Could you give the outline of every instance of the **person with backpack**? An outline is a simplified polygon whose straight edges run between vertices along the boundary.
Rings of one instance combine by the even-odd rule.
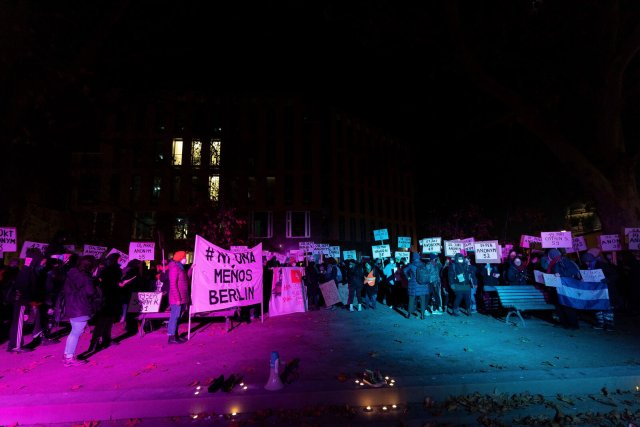
[[[429,283],[431,298],[433,302],[432,310],[432,314],[437,315],[442,315],[444,312],[442,301],[442,285],[440,276],[443,266],[437,254],[433,253],[429,255],[429,260],[427,266],[429,274]]]
[[[464,298],[467,316],[471,316],[472,312],[471,300],[472,282],[472,273],[462,254],[457,253],[449,266],[448,271],[449,284],[455,295],[454,304],[452,314],[454,316],[460,316],[460,304]]]
[[[421,259],[420,254],[416,252],[412,252],[411,257],[411,261],[403,270],[404,273],[408,280],[408,310],[406,315],[406,319],[410,319],[416,308],[416,298],[420,299],[420,319],[424,319],[426,315],[431,315],[426,306],[427,295],[430,296],[429,281],[429,274],[426,265]]]

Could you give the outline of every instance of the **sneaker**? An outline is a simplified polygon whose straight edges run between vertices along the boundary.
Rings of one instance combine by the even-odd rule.
[[[431,316],[431,312],[430,312],[427,310],[424,311],[424,316],[426,317]]]
[[[433,310],[432,314],[435,315],[442,315],[443,313],[444,312],[440,309],[437,309]]]
[[[84,365],[88,363],[88,360],[80,360],[75,357],[69,358],[65,357],[64,360],[64,367],[69,367],[80,366]]]
[[[350,303],[349,307],[349,311],[351,312],[355,311],[352,303],[351,305]]]
[[[357,310],[360,311],[362,311],[362,305],[360,304],[358,304]]]

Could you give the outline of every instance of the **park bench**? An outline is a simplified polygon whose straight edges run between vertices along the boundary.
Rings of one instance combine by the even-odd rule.
[[[505,322],[508,323],[511,315],[516,314],[521,320],[524,328],[526,325],[521,313],[526,311],[549,310],[555,309],[554,305],[547,302],[545,298],[545,294],[539,289],[531,285],[519,285],[517,286],[494,286],[495,290],[499,298],[501,306],[509,310]]]

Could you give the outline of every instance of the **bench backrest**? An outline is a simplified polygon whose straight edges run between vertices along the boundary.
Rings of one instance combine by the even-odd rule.
[[[518,285],[516,286],[495,286],[497,292],[501,303],[504,307],[523,305],[531,306],[540,305],[548,305],[543,292],[531,285]]]

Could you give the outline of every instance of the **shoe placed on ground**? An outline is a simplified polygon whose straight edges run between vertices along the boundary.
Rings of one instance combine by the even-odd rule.
[[[208,392],[211,393],[218,391],[221,388],[225,381],[224,382],[224,377],[225,376],[221,375],[215,379],[208,387]]]
[[[65,357],[63,363],[64,363],[64,367],[71,367],[80,366],[84,365],[88,363],[88,360],[80,360],[75,357],[69,358]]]
[[[235,386],[242,382],[242,377],[239,375],[233,374],[221,385],[221,390],[228,393],[228,392],[232,391]]]
[[[350,303],[349,307],[349,311],[351,312],[355,311],[352,303],[351,305]]]
[[[443,313],[444,312],[440,309],[437,309],[433,310],[432,314],[435,315],[442,315]]]
[[[362,305],[360,304],[358,304],[357,310],[360,311],[362,311]]]
[[[174,336],[169,336],[168,340],[168,344],[184,344],[186,341],[181,338]]]
[[[373,371],[366,369],[368,370],[365,370],[362,376],[362,381],[366,384],[372,387],[377,388],[384,386],[387,382],[380,375],[380,379]]]

